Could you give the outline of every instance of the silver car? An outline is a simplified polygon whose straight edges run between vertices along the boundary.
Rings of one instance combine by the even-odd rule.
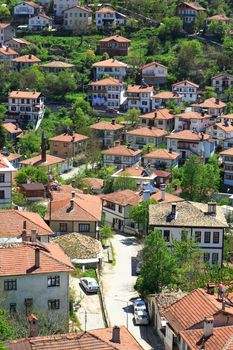
[[[137,325],[147,325],[149,324],[149,320],[148,313],[144,310],[137,310],[139,311],[135,311],[134,316],[136,326]]]
[[[99,285],[98,284],[94,278],[86,277],[84,277],[80,279],[80,284],[82,285],[86,292],[93,293],[97,293],[99,289]]]

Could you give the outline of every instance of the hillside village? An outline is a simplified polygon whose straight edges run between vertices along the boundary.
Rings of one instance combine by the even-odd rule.
[[[231,1],[211,1],[187,2],[172,0],[86,1],[72,0],[0,1],[0,350],[36,349],[109,350],[230,350],[233,345],[233,92],[233,11]]]

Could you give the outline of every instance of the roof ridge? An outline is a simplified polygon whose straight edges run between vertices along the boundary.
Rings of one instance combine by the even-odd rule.
[[[99,336],[98,336],[94,334],[90,332],[92,331],[89,331],[85,332],[92,336],[98,340],[102,341],[103,342],[108,345],[110,345],[110,344],[111,340],[107,341],[103,339]],[[118,346],[117,348],[113,343],[113,346],[111,343],[111,346],[114,348],[112,349],[118,350]]]
[[[23,213],[23,211],[21,212],[14,209],[13,208],[14,212],[16,212],[20,215],[27,219],[32,223],[42,228],[43,229],[44,229],[43,226],[42,226],[39,224],[35,224],[35,222],[34,222],[29,218],[25,217],[22,213]],[[30,212],[31,211],[27,211],[25,212],[32,214],[30,213],[36,214],[40,217],[39,218],[43,220],[41,217],[38,213]],[[50,227],[47,225],[51,231],[52,231]],[[45,221],[44,223],[46,224]]]
[[[54,257],[50,251],[48,249],[48,252],[46,252],[42,250],[41,252],[49,258],[64,266],[66,266],[68,268],[72,268],[72,267],[58,259]],[[52,242],[49,243],[51,244],[55,244],[64,252],[62,248],[60,247],[58,243]]]

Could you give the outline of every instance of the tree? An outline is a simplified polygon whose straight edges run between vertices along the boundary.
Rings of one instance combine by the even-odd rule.
[[[166,17],[160,25],[158,29],[158,38],[159,36],[160,40],[173,39],[177,38],[179,35],[183,30],[183,25],[182,20],[178,17],[172,17],[170,18]]]
[[[134,109],[129,109],[125,115],[125,119],[130,122],[131,122],[132,126],[133,124],[137,124],[139,115],[139,111],[138,110],[133,108]]]
[[[15,180],[17,184],[18,185],[27,183],[28,181],[32,183],[35,182],[46,184],[48,183],[48,176],[45,171],[44,169],[31,166],[29,166],[27,167],[21,168],[17,173],[15,179]]]
[[[9,340],[15,336],[14,328],[10,325],[9,319],[9,315],[8,315],[7,311],[1,308],[0,311],[0,350],[1,348],[1,341],[4,341]]]
[[[113,184],[113,190],[116,191],[122,190],[129,189],[133,191],[134,191],[137,189],[137,185],[136,180],[131,177],[127,174],[124,174],[114,179]]]
[[[152,199],[147,199],[149,200],[142,201],[137,205],[131,208],[133,209],[130,210],[129,217],[138,225],[139,229],[140,227],[142,228],[142,232],[146,234],[148,230],[149,216],[149,207],[151,204],[155,204],[157,203],[156,201]]]
[[[115,232],[114,232],[109,224],[105,224],[100,230],[99,235],[100,235],[100,239],[102,243],[102,245],[105,245],[107,240],[113,237],[114,237]]]
[[[15,205],[23,207],[26,206],[27,202],[27,200],[23,193],[22,193],[18,191],[14,191],[12,199],[12,201]]]
[[[150,232],[146,237],[143,252],[143,261],[141,269],[141,273],[137,280],[135,288],[136,288],[138,292],[145,296],[152,293],[157,293],[161,292],[164,287],[168,287],[172,285],[175,281],[176,272],[175,261],[173,254],[169,251],[165,242],[159,230]]]
[[[19,143],[19,147],[20,153],[26,155],[27,157],[31,157],[33,153],[38,152],[40,148],[41,140],[41,138],[38,132],[36,132],[32,131],[27,133],[21,137],[20,138]]]

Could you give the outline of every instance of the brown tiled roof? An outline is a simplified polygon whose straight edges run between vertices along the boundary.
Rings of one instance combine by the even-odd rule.
[[[120,328],[120,334],[121,340],[120,344],[112,342],[112,328],[99,329],[85,332],[81,332],[62,334],[58,334],[50,336],[46,336],[34,338],[20,339],[8,342],[7,345],[9,350],[52,350],[50,349],[59,350],[57,349],[66,350],[130,350],[143,350],[143,348],[139,345],[135,339],[127,329],[123,325]]]
[[[180,153],[174,152],[173,151],[171,152],[165,149],[158,149],[144,155],[144,158],[160,159],[165,160],[174,160],[180,156]]]
[[[132,41],[124,37],[117,35],[113,35],[115,36],[111,36],[106,38],[101,39],[100,42],[104,42],[115,41],[120,43],[124,42],[122,43],[129,43]]]
[[[120,146],[115,146],[103,151],[102,150],[102,154],[106,155],[110,155],[123,156],[133,157],[137,155],[142,153],[142,151],[140,150],[134,150],[123,145],[118,145]]]
[[[184,80],[179,82],[178,82],[172,85],[172,87],[173,87],[186,84],[189,85],[193,86],[194,87],[199,88],[199,85],[196,84],[188,80]]]
[[[18,53],[14,50],[8,47],[9,48],[1,47],[0,48],[0,53],[6,56],[11,55],[18,55]]]
[[[88,84],[90,86],[118,86],[122,85],[122,82],[120,80],[110,77],[109,78],[105,78]]]
[[[8,27],[9,26],[11,26],[11,23],[0,23],[0,29],[4,29]]]
[[[144,168],[142,167],[127,167],[122,171],[121,171],[119,175],[122,176],[120,175],[136,176],[134,177],[142,176],[142,174],[144,170]],[[154,175],[154,174],[155,173],[151,174]]]
[[[128,131],[124,134],[128,135],[137,136],[156,137],[160,137],[164,136],[168,134],[168,132],[161,129],[156,128],[142,127],[143,128],[139,128],[129,131]]]
[[[13,134],[17,133],[21,133],[22,131],[19,127],[12,123],[3,123],[4,130],[5,128],[9,133]]]
[[[35,8],[40,8],[40,5],[32,1],[26,1],[25,4],[29,5]]]
[[[24,63],[37,62],[41,62],[41,60],[35,56],[33,55],[26,55],[22,56],[12,59],[12,62],[21,63],[21,62]]]
[[[155,120],[153,119],[162,120],[167,120],[174,119],[174,115],[170,113],[170,111],[168,109],[164,108],[165,109],[161,109],[148,113],[144,114],[139,116],[140,119],[146,119]]]
[[[154,169],[154,174],[159,177],[163,177],[166,178],[171,176],[171,173],[167,171],[158,169]]]
[[[142,66],[142,70],[145,68],[152,66],[156,66],[157,68],[157,66],[167,69],[168,67],[161,64],[157,62],[153,61],[154,62],[151,62]]]
[[[160,92],[154,95],[152,98],[165,99],[182,99],[183,95],[168,91],[163,91],[165,92]]]
[[[104,7],[96,11],[96,13],[111,13],[112,14],[116,12],[115,10],[109,7]]]
[[[88,137],[84,135],[76,133],[72,134],[74,135],[72,137],[70,134],[64,133],[66,134],[61,134],[53,137],[48,140],[50,141],[67,142],[72,142],[74,136],[74,142],[80,142],[88,139]]]
[[[171,205],[162,202],[160,206],[156,206],[150,205],[149,216],[150,225],[160,226],[161,225],[165,225],[171,227],[209,227],[222,227],[220,228],[228,227],[224,214],[220,206],[216,206],[216,215],[208,215],[208,204],[202,203],[187,201],[177,203],[177,216],[174,218],[170,217],[171,211]]]
[[[232,156],[233,156],[233,147],[228,149],[227,149],[221,152],[220,151],[220,155],[224,155],[229,156],[227,155]]]
[[[225,77],[233,78],[233,76],[226,72],[222,72],[220,73],[219,73],[211,78],[212,80],[216,78]]]
[[[7,161],[13,161],[22,157],[24,157],[20,154],[15,153],[11,153],[7,156],[5,157],[9,160]]]
[[[46,161],[44,162],[41,161],[41,155],[38,155],[31,158],[29,158],[20,162],[20,164],[29,165],[35,165],[40,167],[44,167],[61,163],[65,162],[65,159],[47,154],[46,157]]]
[[[9,40],[5,43],[9,43],[10,41],[14,41],[20,44],[32,45],[31,44],[31,43],[25,39],[23,38],[13,38]]]
[[[222,108],[226,107],[226,104],[224,102],[220,101],[219,102],[219,103],[216,102],[216,98],[212,97],[212,98],[207,99],[202,103],[193,104],[190,106],[194,107],[209,108]]]
[[[69,258],[65,255],[64,251],[60,248],[58,244],[54,243],[39,243],[23,242],[21,243],[10,243],[0,244],[0,276],[11,276],[24,275],[67,271],[68,272],[74,270],[74,268]],[[35,265],[35,251],[38,247],[40,251],[40,267],[36,268]]]
[[[162,191],[158,191],[157,193],[153,194],[152,194],[150,198],[155,200],[159,202],[166,203],[168,203],[181,202],[185,200],[182,198],[169,193],[165,192],[165,198],[166,199],[162,200]]]
[[[49,62],[45,64],[41,64],[40,67],[44,67],[59,68],[70,68],[75,67],[75,65],[68,63],[60,61],[51,61],[53,62]]]
[[[153,92],[154,90],[153,86],[149,86],[135,85],[129,85],[127,89],[127,93],[146,93]]]
[[[126,189],[118,192],[115,192],[104,195],[101,196],[102,200],[110,202],[124,206],[130,205],[133,206],[137,205],[140,201],[141,200],[139,194],[136,193],[130,190]]]
[[[0,166],[1,170],[3,168],[9,169],[8,168],[12,167],[11,164],[10,165],[7,159],[7,157],[3,156],[5,155],[0,154]]]
[[[21,98],[25,99],[23,98],[30,99],[37,99],[41,94],[40,92],[32,91],[22,91],[16,90],[18,91],[12,91],[10,92],[8,97],[11,98]]]
[[[17,237],[22,234],[23,226],[23,222],[26,221],[26,225],[27,235],[31,237],[31,230],[36,229],[39,236],[45,236],[50,235],[54,232],[50,228],[41,217],[39,214],[32,212],[14,210],[8,209],[9,210],[0,210],[0,237],[6,238],[9,237]]]
[[[206,10],[206,9],[199,5],[199,4],[191,2],[184,2],[183,4],[193,9],[198,11],[202,11]]]
[[[92,10],[84,6],[80,6],[76,5],[77,6],[73,6],[68,8],[63,11],[63,12],[68,11],[75,8],[82,10],[86,12],[90,13],[94,12]]]
[[[99,130],[113,131],[123,129],[124,127],[123,125],[115,123],[114,124],[111,122],[103,121],[101,121],[95,124],[90,125],[90,128],[94,129]]]
[[[95,222],[101,220],[101,213],[102,207],[100,198],[97,196],[87,194],[77,193],[73,199],[73,209],[71,209],[71,205],[70,201],[71,197],[69,194],[63,196],[63,200],[59,195],[58,200],[56,200],[56,193],[54,190],[53,195],[53,200],[51,203],[51,221],[86,221]],[[45,220],[50,220],[50,214],[46,212]]]
[[[183,119],[188,119],[186,120],[195,119],[201,120],[206,119],[210,119],[211,117],[211,115],[206,114],[202,115],[201,113],[195,112],[189,111],[191,112],[186,112],[178,114],[175,116],[181,117]]]
[[[221,21],[228,21],[231,19],[224,14],[217,14],[219,15],[214,15],[210,17],[207,18],[207,20],[214,21],[214,20]]]
[[[115,59],[111,58],[103,61],[101,61],[97,62],[93,64],[93,67],[127,67],[127,64],[119,61]]]
[[[207,140],[209,139],[209,135],[202,133],[204,134],[194,132],[191,130],[183,130],[178,132],[172,133],[165,137],[172,139],[184,140],[191,141],[201,141],[203,135],[203,140]]]
[[[221,129],[222,130],[227,133],[228,132],[232,132],[233,130],[233,125],[229,124],[228,126],[225,126],[224,123],[220,122],[217,123],[216,122],[214,126]]]
[[[36,15],[30,18],[30,19],[38,17],[41,17],[48,20],[52,21],[52,18],[48,16],[44,13],[40,13]]]
[[[203,349],[208,350],[233,350],[233,326],[226,326],[222,327],[217,327],[213,329],[213,333],[210,337],[204,338],[204,334],[202,329],[181,331],[181,337],[184,339],[190,350],[200,350],[201,345],[203,345]]]
[[[104,181],[103,179],[95,178],[83,178],[82,180],[89,185],[90,185],[93,190],[97,190],[97,191],[102,189],[104,185]]]

